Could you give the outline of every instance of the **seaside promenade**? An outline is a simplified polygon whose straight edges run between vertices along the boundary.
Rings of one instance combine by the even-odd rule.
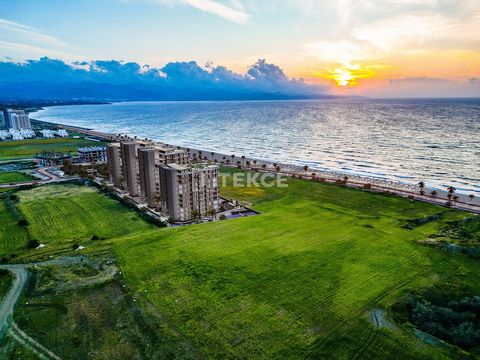
[[[419,193],[421,189],[415,184],[402,183],[380,178],[369,177],[332,171],[328,171],[312,168],[305,171],[303,167],[298,165],[278,163],[270,161],[244,157],[230,154],[226,154],[199,149],[190,148],[173,144],[165,144],[170,146],[185,150],[190,156],[209,160],[225,166],[235,168],[239,165],[244,169],[306,179],[307,180],[324,181],[328,183],[335,183],[339,181],[346,181],[344,185],[350,187],[360,189],[366,189],[367,185],[369,191],[380,193],[389,193],[419,201],[427,202],[438,205],[445,206],[449,203],[450,207],[474,213],[480,214],[480,195],[471,199],[468,194],[455,192],[456,201],[449,199],[447,190],[425,186],[423,195]],[[57,124],[62,128],[109,141],[116,141],[120,140],[118,135],[111,134],[79,127],[61,124]],[[432,191],[436,191],[436,195],[431,195]],[[425,181],[425,179],[420,179],[417,181]]]

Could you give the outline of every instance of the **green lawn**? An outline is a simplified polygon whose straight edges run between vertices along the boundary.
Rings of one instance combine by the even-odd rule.
[[[29,181],[33,179],[32,177],[24,173],[20,172],[13,171],[9,172],[0,172],[0,184],[7,183],[19,182],[24,181]]]
[[[30,223],[28,230],[30,237],[51,245],[57,243],[62,244],[71,240],[86,240],[91,238],[94,234],[102,238],[108,239],[119,236],[153,229],[154,227],[141,219],[137,213],[129,209],[117,201],[109,198],[102,194],[95,188],[69,184],[67,185],[55,185],[43,186],[19,192],[20,201],[17,206],[20,212]]]
[[[7,203],[4,199],[0,199],[0,256],[10,255],[20,249],[24,249],[28,238],[27,233],[24,228],[19,227],[17,224],[19,218],[13,214],[11,209],[9,209]]]
[[[480,293],[479,261],[418,245],[414,242],[438,231],[446,221],[460,219],[468,214],[392,196],[378,195],[331,185],[290,179],[288,189],[272,188],[253,189],[228,187],[221,190],[223,196],[251,202],[261,215],[173,229],[169,228],[122,238],[113,243],[128,285],[136,298],[157,320],[165,356],[209,358],[311,358],[336,359],[359,358],[413,358],[444,359],[462,356],[443,347],[435,347],[422,343],[407,329],[390,330],[372,326],[369,313],[378,308],[387,310],[398,298],[412,290],[428,287],[440,282],[469,288],[476,293]],[[444,212],[443,219],[409,230],[402,227],[407,219],[418,218]]]
[[[8,141],[0,142],[0,160],[6,160],[26,158],[33,158],[35,154],[44,150],[63,152],[69,152],[71,151],[75,153],[78,147],[83,146],[88,146],[97,145],[100,143],[87,140],[81,138],[77,139],[69,138],[54,138],[50,139],[31,139],[15,141]]]

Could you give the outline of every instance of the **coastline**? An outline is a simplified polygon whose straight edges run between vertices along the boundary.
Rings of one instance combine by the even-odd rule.
[[[368,191],[379,193],[388,193],[414,200],[427,202],[438,205],[445,206],[448,201],[454,208],[480,214],[480,197],[476,197],[472,200],[469,199],[468,193],[456,192],[455,195],[458,196],[458,200],[454,202],[448,199],[446,190],[432,187],[425,187],[423,196],[418,186],[384,179],[324,170],[310,169],[305,172],[301,166],[251,158],[182,146],[163,142],[164,144],[185,150],[190,153],[190,156],[196,155],[200,155],[210,160],[228,167],[237,168],[239,161],[242,168],[254,171],[272,173],[276,173],[286,176],[300,178],[312,181],[322,181],[328,183],[337,183],[344,180],[346,176],[348,179],[345,185],[352,188],[368,190],[364,187],[369,186]],[[87,128],[32,119],[39,122],[57,126],[64,129],[103,139],[107,141],[118,141],[117,135],[94,130]],[[276,171],[274,164],[280,165],[280,171]],[[435,190],[438,194],[434,196],[429,193]],[[250,166],[246,166],[246,162],[250,162]],[[261,167],[265,163],[265,168]],[[129,137],[133,139],[136,137]]]

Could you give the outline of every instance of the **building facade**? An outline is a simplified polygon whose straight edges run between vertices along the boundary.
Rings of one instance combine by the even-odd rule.
[[[156,152],[155,148],[149,147],[140,147],[138,150],[138,163],[140,191],[141,196],[147,203],[148,207],[158,207],[159,201],[160,191],[158,179],[158,172],[156,171]]]
[[[127,190],[129,194],[133,197],[139,196],[138,170],[137,153],[138,143],[134,142],[124,142],[120,144],[122,166],[123,188]]]
[[[29,116],[24,110],[7,109],[3,111],[3,119],[2,123],[3,123],[6,129],[12,129],[16,130],[27,129],[31,129],[31,126]]]
[[[80,162],[85,163],[105,163],[107,160],[107,148],[104,146],[92,146],[88,147],[82,147],[78,148],[79,158]]]
[[[107,160],[109,171],[110,179],[114,186],[118,188],[123,188],[122,170],[122,166],[120,148],[120,143],[111,143],[107,145]]]
[[[199,216],[205,216],[218,210],[219,206],[218,173],[218,167],[213,165],[198,167],[193,167],[171,163],[173,164],[158,165],[161,193],[160,198],[161,206],[168,214],[171,221],[189,221]]]

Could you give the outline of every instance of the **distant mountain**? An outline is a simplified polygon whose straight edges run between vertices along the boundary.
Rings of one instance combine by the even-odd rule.
[[[45,58],[38,60],[30,60],[24,63],[0,62],[0,100],[51,100],[68,101],[72,100],[93,101],[165,100],[257,100],[330,98],[323,87],[304,83],[302,79],[288,78],[278,66],[259,60],[243,75],[235,73],[222,66],[201,68],[196,62],[180,62],[170,63],[161,68],[153,68],[135,63],[125,63],[118,61],[106,61],[76,62],[68,65],[62,61]]]

